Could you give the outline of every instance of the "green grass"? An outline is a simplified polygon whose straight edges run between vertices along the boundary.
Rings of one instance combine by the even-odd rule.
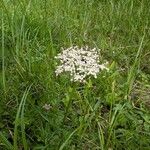
[[[150,40],[150,0],[64,0],[46,0],[42,1],[38,0],[0,0],[0,41],[1,45],[0,62],[0,99],[0,149],[49,150],[112,150],[130,150],[134,149],[145,150],[149,150],[150,144]],[[68,76],[64,75],[56,77],[55,72],[56,63],[54,58],[60,51],[61,47],[67,48],[72,45],[87,46],[100,48],[100,58],[103,63],[106,59],[109,63],[110,72],[101,72],[96,80],[92,78],[85,84],[71,83]],[[50,104],[51,108],[48,112],[42,107],[46,104]]]

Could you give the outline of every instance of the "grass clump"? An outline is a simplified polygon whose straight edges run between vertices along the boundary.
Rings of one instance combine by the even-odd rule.
[[[27,0],[6,1],[1,0],[0,9],[0,18],[1,22],[0,31],[1,52],[0,57],[0,99],[0,149],[46,149],[50,150],[65,149],[89,149],[94,150],[98,149],[102,150],[113,149],[131,149],[148,150],[150,146],[150,113],[149,109],[150,78],[149,56],[150,42],[149,43],[150,33],[150,19],[149,15],[150,11],[150,3],[148,0],[138,1],[134,0],[120,1],[112,0],[108,1],[100,0],[67,0],[45,1]],[[69,47],[73,45],[95,47],[99,50],[99,58],[101,62],[109,61],[109,71],[103,71],[94,78],[88,78],[85,83],[75,82],[71,82],[70,78],[67,74],[63,74],[57,77],[55,73],[56,67],[56,62],[55,57],[60,51],[61,47]]]

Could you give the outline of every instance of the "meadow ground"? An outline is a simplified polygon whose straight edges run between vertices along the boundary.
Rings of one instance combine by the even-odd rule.
[[[0,41],[1,45],[0,64],[0,82],[0,149],[3,150],[9,149],[40,150],[115,150],[150,150],[150,0],[42,0],[0,0]],[[92,78],[88,80],[86,84],[76,83],[70,82],[69,76],[66,74],[56,77],[55,73],[56,65],[56,60],[53,58],[61,51],[61,47],[67,48],[73,45],[83,46],[87,45],[92,48],[96,47],[100,49],[100,58],[101,62],[107,60],[109,63],[109,72],[104,71],[99,74],[97,79]]]

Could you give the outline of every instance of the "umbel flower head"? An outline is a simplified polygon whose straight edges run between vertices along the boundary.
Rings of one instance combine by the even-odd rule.
[[[57,77],[60,73],[67,72],[69,73],[71,77],[71,81],[77,82],[75,81],[84,82],[85,82],[87,77],[94,76],[94,78],[97,78],[97,74],[102,70],[107,69],[105,70],[110,70],[106,67],[107,63],[101,64],[98,63],[100,62],[99,60],[98,49],[95,48],[91,49],[88,46],[79,48],[78,46],[74,46],[67,49],[63,49],[62,47],[62,52],[58,54],[55,58],[60,61],[60,65],[58,66],[57,67],[55,71]]]

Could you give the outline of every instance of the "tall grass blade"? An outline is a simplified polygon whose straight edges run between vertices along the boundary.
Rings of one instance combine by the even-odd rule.
[[[114,127],[116,121],[118,116],[119,116],[120,113],[123,109],[125,105],[126,104],[122,105],[118,104],[115,109],[114,114],[113,112],[112,118],[110,122],[108,132],[108,136],[106,146],[107,149],[110,143],[111,137]]]
[[[70,139],[75,133],[76,131],[77,133],[78,128],[74,130],[69,136],[64,143],[60,146],[59,150],[63,150],[64,148],[67,144]]]
[[[4,135],[0,132],[0,143],[1,141],[3,145],[4,144],[7,149],[10,150],[14,150],[13,145],[8,141]]]
[[[141,52],[144,39],[145,35],[146,34],[144,34],[141,40],[138,50],[136,55],[135,60],[130,70],[129,71],[128,77],[127,80],[127,93],[126,91],[127,95],[126,93],[126,98],[128,98],[130,93],[131,92],[134,81],[137,71],[138,68],[140,63],[140,56]]]
[[[14,146],[15,150],[19,149],[18,148],[18,143],[17,145],[18,137],[18,132],[19,120],[22,122],[20,123],[21,127],[22,139],[23,145],[25,150],[27,150],[27,143],[25,134],[25,130],[24,117],[24,109],[27,96],[31,87],[31,84],[29,88],[26,88],[26,89],[21,100],[17,113],[15,121],[14,136]]]
[[[3,88],[4,92],[6,92],[6,88],[5,75],[5,54],[4,50],[5,52],[4,43],[4,35],[5,37],[4,33],[5,35],[4,30],[4,21],[3,10],[2,12],[2,22],[1,26],[2,30],[2,38],[1,36],[2,40],[2,76]]]
[[[105,144],[104,140],[104,136],[101,126],[99,122],[97,122],[98,126],[98,131],[100,144],[101,150],[104,150],[104,144]]]

